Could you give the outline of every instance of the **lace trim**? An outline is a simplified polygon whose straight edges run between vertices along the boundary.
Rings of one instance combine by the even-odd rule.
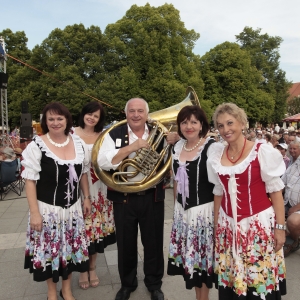
[[[218,148],[210,158],[211,160],[211,164],[216,173],[219,173],[219,175],[229,175],[240,174],[244,172],[251,162],[255,160],[257,156],[258,152],[257,151],[257,142],[255,142],[255,143],[247,157],[240,163],[236,165],[232,166],[222,166],[220,162],[225,148]]]
[[[182,151],[185,140],[183,139],[181,139],[175,144],[174,149],[174,160],[178,160],[179,162],[179,157]],[[201,154],[201,153],[205,146],[208,142],[210,140],[209,136],[208,138],[206,138],[205,142],[200,146],[198,151],[197,152],[195,156],[192,160],[192,161],[197,159]]]
[[[73,140],[75,149],[75,155],[76,153],[75,159],[71,160],[64,160],[58,157],[52,152],[49,149],[42,139],[38,136],[35,137],[35,140],[38,145],[41,149],[43,151],[44,151],[46,156],[53,159],[55,161],[60,165],[73,164],[82,164],[83,161],[85,156],[83,148],[80,137],[74,134],[70,134]]]
[[[39,173],[35,173],[30,170],[29,170],[26,168],[25,167],[21,174],[21,177],[25,179],[34,180],[34,181],[39,180],[39,177],[40,179]]]
[[[265,183],[266,187],[266,192],[269,193],[277,192],[283,189],[284,189],[285,186],[281,178],[277,177],[275,178],[274,178],[270,181]]]

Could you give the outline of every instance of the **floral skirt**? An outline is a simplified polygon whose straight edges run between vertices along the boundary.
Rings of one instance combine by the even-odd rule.
[[[30,214],[28,221],[27,235],[25,253],[25,261],[24,268],[30,270],[35,281],[44,281],[52,277],[53,282],[58,282],[61,275],[64,280],[68,279],[69,274],[75,271],[84,272],[88,270],[88,250],[80,199],[77,202],[67,209],[57,206],[51,205],[38,201],[39,210],[43,219],[43,227],[41,233],[30,229]]]
[[[219,212],[218,221],[218,227],[216,231],[215,248],[215,263],[216,285],[219,290],[219,299],[237,299],[241,300],[246,299],[253,299],[280,300],[281,296],[286,294],[285,265],[282,249],[276,253],[274,250],[274,233],[275,215],[273,206],[257,214],[241,220],[237,225],[236,231],[233,218],[227,216],[221,207]]]
[[[180,203],[176,201],[174,210],[174,214],[169,251],[168,268],[167,273],[170,275],[183,275],[187,289],[192,289],[193,287],[197,287],[201,288],[204,282],[209,289],[213,286],[214,275],[213,270],[213,256],[214,252],[213,239],[213,232],[214,228],[213,217],[213,202],[193,207],[185,211]]]
[[[85,217],[85,226],[88,244],[89,255],[92,255],[96,253],[103,253],[105,248],[109,245],[116,243],[115,226],[113,210],[113,203],[107,199],[107,187],[98,179],[94,173],[93,169],[91,167],[88,178],[89,182],[90,192],[92,198],[91,202],[92,206],[91,216]]]

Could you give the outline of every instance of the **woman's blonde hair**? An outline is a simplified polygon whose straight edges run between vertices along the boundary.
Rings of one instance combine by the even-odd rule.
[[[247,116],[244,110],[233,103],[222,103],[224,104],[220,104],[216,109],[213,115],[213,120],[215,128],[217,128],[217,119],[219,115],[226,113],[233,116],[236,119],[242,124],[246,127],[247,123]]]

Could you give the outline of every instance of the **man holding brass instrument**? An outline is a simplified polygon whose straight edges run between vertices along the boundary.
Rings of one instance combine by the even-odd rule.
[[[144,282],[150,293],[152,300],[164,300],[164,295],[161,288],[164,271],[163,242],[164,212],[164,201],[165,195],[162,181],[155,186],[148,188],[142,191],[130,193],[122,192],[114,190],[108,187],[107,194],[107,198],[113,202],[117,238],[118,254],[118,266],[121,283],[121,287],[116,296],[115,300],[125,300],[129,299],[131,293],[136,289],[138,284],[137,279],[137,245],[138,225],[140,226],[141,240],[144,247]],[[133,98],[128,101],[125,108],[127,123],[111,130],[105,137],[99,151],[97,161],[100,168],[104,170],[115,170],[122,162],[125,158],[132,158],[136,155],[136,151],[142,148],[149,148],[150,146],[147,141],[151,128],[147,123],[149,108],[147,103],[144,99],[138,98]],[[139,173],[129,180],[134,181],[141,181],[144,177],[143,173]],[[163,138],[156,151],[158,152],[165,147]],[[177,136],[172,134],[172,138],[168,137],[168,143],[174,143]],[[133,167],[129,166],[127,170],[132,171]],[[164,164],[163,160],[160,165]]]

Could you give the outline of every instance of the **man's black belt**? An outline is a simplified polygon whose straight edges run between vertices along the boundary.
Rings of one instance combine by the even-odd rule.
[[[154,192],[155,190],[155,188],[150,188],[150,189],[142,191],[135,193],[131,193],[128,195],[138,195],[136,196],[146,195]]]

